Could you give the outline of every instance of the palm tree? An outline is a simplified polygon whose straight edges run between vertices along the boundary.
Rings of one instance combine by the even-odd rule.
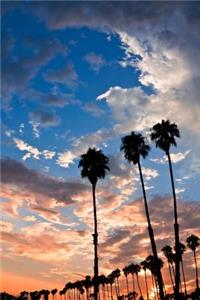
[[[110,286],[110,288],[111,300],[113,300],[113,291],[112,287],[114,282],[114,278],[112,273],[110,274],[109,274],[107,278],[108,278],[108,282]]]
[[[127,295],[129,294],[129,285],[128,280],[129,268],[126,266],[125,266],[122,271],[123,271],[126,281]]]
[[[169,120],[162,120],[162,122],[160,123],[155,124],[151,130],[151,140],[156,143],[155,144],[155,145],[166,153],[168,159],[170,174],[172,188],[174,207],[174,221],[175,243],[176,248],[175,267],[175,298],[178,299],[179,295],[180,271],[180,257],[178,253],[179,237],[179,227],[178,222],[177,205],[175,189],[174,183],[172,166],[170,154],[170,147],[172,146],[176,146],[176,138],[180,138],[180,133],[178,128],[176,124],[172,122],[171,124]]]
[[[56,288],[52,290],[51,291],[51,292],[53,300],[54,300],[56,294],[58,290]]]
[[[199,289],[198,272],[197,261],[196,254],[196,250],[200,245],[200,241],[199,237],[196,236],[192,234],[192,235],[189,236],[186,240],[186,241],[188,248],[189,248],[193,251],[194,257],[195,266],[196,274],[196,287],[197,291]]]
[[[159,258],[158,257],[155,240],[152,226],[151,225],[148,207],[145,189],[142,172],[140,161],[140,159],[141,155],[144,159],[145,158],[150,150],[150,146],[146,143],[144,137],[140,134],[134,133],[136,132],[131,132],[131,134],[122,138],[122,142],[120,150],[125,152],[124,153],[125,157],[128,161],[130,163],[132,162],[135,166],[137,163],[139,170],[140,178],[142,186],[144,202],[146,215],[147,219],[149,235],[151,243],[152,251],[155,258]],[[164,300],[163,281],[161,272],[159,268],[157,268],[157,270],[156,274],[159,287],[160,296],[161,300]]]
[[[136,291],[135,286],[134,273],[135,275],[135,265],[134,264],[130,264],[128,267],[128,274],[129,272],[132,276],[132,282],[133,288],[132,292],[135,292]],[[134,296],[135,296],[133,293],[133,299],[135,299]]]
[[[89,300],[90,292],[90,288],[92,285],[91,277],[88,275],[85,277],[84,286],[85,284],[86,294],[86,299]]]
[[[89,148],[86,154],[81,155],[81,156],[78,167],[82,167],[81,174],[82,178],[86,177],[88,178],[92,186],[93,203],[94,217],[94,232],[93,236],[94,248],[94,300],[98,300],[98,280],[97,282],[98,274],[98,238],[97,223],[96,202],[96,197],[95,192],[96,186],[98,179],[103,178],[105,177],[106,173],[109,169],[108,165],[109,159],[103,154],[101,150],[98,150],[94,148],[93,149]]]
[[[138,273],[140,272],[141,268],[139,264],[134,264],[134,272],[136,275],[138,288],[140,293],[140,297],[142,297],[143,299],[142,291],[140,286]]]
[[[173,289],[174,291],[174,281],[172,271],[173,273],[173,267],[172,269],[173,263],[173,248],[172,250],[171,246],[167,245],[165,246],[164,246],[161,250],[165,256],[167,260],[168,264],[168,268],[171,281]]]
[[[120,270],[118,269],[115,269],[112,273],[114,278],[116,293],[117,297],[117,299],[120,295],[119,280],[118,279],[120,276]]]
[[[140,263],[142,267],[142,268],[144,271],[145,276],[145,280],[146,292],[147,300],[149,300],[149,293],[148,289],[147,276],[147,271],[146,271],[148,268],[148,261],[147,263],[146,259]]]

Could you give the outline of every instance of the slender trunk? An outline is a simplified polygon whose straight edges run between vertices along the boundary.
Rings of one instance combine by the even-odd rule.
[[[147,202],[145,189],[142,172],[142,171],[139,159],[138,162],[138,164],[140,176],[142,187],[144,200],[146,216],[147,218],[148,227],[149,235],[151,243],[152,251],[155,258],[158,259],[157,250],[154,235],[150,220],[148,208]],[[165,296],[164,298],[163,283],[163,281],[161,271],[159,267],[157,267],[156,274],[157,279],[159,288],[160,299],[163,300],[164,300]]]
[[[174,224],[175,242],[176,253],[175,260],[175,299],[179,299],[179,293],[180,275],[180,264],[179,237],[179,228],[177,210],[177,205],[175,189],[174,183],[172,166],[169,152],[170,151],[166,152],[168,158],[170,174],[172,189],[173,196],[174,212]]]
[[[103,292],[103,296],[104,300],[106,300],[105,286],[105,284],[103,284],[102,287]]]
[[[169,273],[172,285],[173,290],[175,293],[174,286],[174,282],[172,274],[171,265],[170,267],[170,263],[168,260],[168,265]]]
[[[111,298],[111,300],[113,300],[113,296],[112,287],[112,283],[110,286]]]
[[[135,291],[135,287],[134,274],[132,272],[132,279],[133,289],[133,293]]]
[[[184,269],[182,257],[181,260],[181,265],[183,277],[184,285],[186,300],[187,298],[187,292],[186,281]]]
[[[145,276],[145,280],[146,292],[147,300],[149,300],[149,294],[148,287],[147,278],[146,269],[144,270]]]
[[[98,300],[98,241],[97,224],[97,220],[96,205],[96,201],[95,192],[96,184],[92,184],[93,203],[94,217],[94,232],[93,236],[94,250],[94,300]]]
[[[114,280],[115,289],[116,295],[117,299],[119,295],[118,294],[118,290],[116,280]]]
[[[127,294],[128,296],[129,292],[129,287],[128,280],[127,276],[125,276],[126,280]]]
[[[120,297],[120,291],[119,278],[117,276],[117,282],[118,294]]]
[[[196,274],[196,288],[198,291],[199,287],[198,272],[197,262],[196,255],[196,250],[193,251],[194,255],[195,266]]]
[[[137,283],[140,294],[141,297],[142,295],[142,291],[140,286],[138,273],[136,273]]]
[[[109,288],[108,283],[107,285],[107,289],[108,299],[110,299]]]
[[[136,298],[136,296],[134,292],[136,292],[135,287],[134,274],[135,273],[132,273],[132,277],[133,291],[133,299],[135,300]]]

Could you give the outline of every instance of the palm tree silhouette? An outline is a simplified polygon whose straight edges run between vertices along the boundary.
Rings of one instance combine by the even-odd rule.
[[[120,296],[119,282],[118,278],[120,277],[120,270],[118,269],[114,269],[116,270],[112,271],[112,274],[114,279],[115,287],[117,298]]]
[[[147,300],[149,300],[149,293],[148,289],[147,276],[148,262],[145,260],[144,260],[140,263],[143,270],[144,270],[145,280],[146,292]]]
[[[168,264],[168,268],[171,281],[173,289],[174,291],[174,282],[173,275],[175,275],[171,273],[173,273],[173,265],[174,255],[172,247],[168,245],[167,245],[165,246],[164,246],[161,250],[165,256],[167,260]]]
[[[109,159],[103,154],[101,150],[98,150],[94,148],[93,149],[89,148],[86,154],[81,155],[81,156],[78,167],[82,167],[81,174],[82,178],[86,177],[88,178],[92,186],[93,203],[94,217],[94,232],[93,236],[94,248],[94,300],[98,300],[98,246],[98,238],[97,223],[96,202],[96,197],[95,192],[96,186],[98,179],[103,178],[105,177],[106,173],[109,169],[108,165]]]
[[[113,300],[113,291],[112,287],[114,282],[114,278],[112,273],[110,274],[109,274],[107,278],[108,278],[108,283],[110,286],[110,290],[111,300]]]
[[[128,281],[129,267],[127,266],[125,266],[122,271],[123,271],[126,281],[127,295],[129,294],[129,285]]]
[[[85,277],[84,283],[86,291],[86,299],[89,300],[90,293],[90,289],[92,285],[91,277],[88,275]]]
[[[122,138],[122,142],[120,150],[125,152],[124,153],[125,157],[128,161],[130,163],[137,164],[139,169],[140,178],[142,186],[144,202],[146,215],[147,219],[149,235],[151,243],[152,251],[155,258],[158,258],[155,240],[152,226],[151,225],[148,207],[145,189],[140,160],[141,155],[144,159],[147,156],[150,149],[150,147],[145,141],[144,137],[140,134],[134,133],[136,132],[131,132],[131,134]],[[158,283],[159,287],[159,291],[161,300],[164,300],[163,281],[161,272],[159,268],[157,268],[156,276]]]
[[[132,275],[132,282],[133,288],[132,292],[136,292],[135,285],[134,275],[135,273],[135,265],[134,264],[130,264],[128,267],[128,273]],[[136,296],[133,294],[133,299],[136,299],[134,297]]]
[[[172,188],[174,207],[174,221],[175,243],[176,248],[175,267],[175,298],[178,299],[179,295],[180,273],[180,257],[178,253],[179,237],[179,227],[178,222],[177,205],[175,189],[174,183],[172,166],[170,154],[170,147],[172,146],[176,146],[176,138],[180,138],[180,133],[178,128],[176,124],[172,122],[171,124],[169,120],[162,120],[162,122],[160,123],[155,124],[151,130],[151,140],[155,143],[156,147],[157,147],[164,151],[167,156],[169,165],[170,175]]]
[[[53,300],[55,299],[55,296],[58,290],[56,289],[52,289],[51,292]]]
[[[193,252],[195,265],[196,277],[196,286],[197,292],[199,288],[198,273],[197,261],[196,254],[196,250],[200,245],[200,241],[199,237],[196,236],[192,234],[186,239],[186,241],[188,248],[190,248]]]
[[[140,293],[140,297],[142,297],[143,299],[142,291],[140,286],[138,273],[140,272],[141,268],[139,264],[134,264],[134,272],[136,275],[138,288]]]

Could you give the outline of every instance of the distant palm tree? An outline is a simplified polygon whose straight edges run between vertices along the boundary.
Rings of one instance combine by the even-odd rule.
[[[89,148],[86,154],[81,155],[81,156],[78,167],[82,167],[81,174],[82,178],[86,177],[88,178],[92,186],[93,203],[94,217],[94,232],[93,236],[94,248],[94,300],[98,300],[98,280],[97,282],[98,274],[98,239],[97,222],[96,201],[96,197],[95,192],[96,186],[98,179],[103,178],[105,177],[106,173],[109,169],[108,165],[109,159],[103,154],[101,150],[98,150],[94,148],[93,149]]]
[[[112,286],[113,288],[114,278],[112,273],[110,274],[109,274],[107,278],[108,278],[108,282],[110,286],[110,290],[111,300],[113,300],[113,291]]]
[[[126,281],[127,295],[129,294],[129,287],[128,278],[129,270],[128,266],[125,266],[122,271],[123,271]]]
[[[143,299],[142,291],[140,286],[138,273],[140,272],[141,268],[139,264],[134,264],[134,272],[136,275],[138,288],[140,293],[140,297],[142,297]]]
[[[155,240],[152,226],[151,225],[148,207],[145,188],[140,161],[140,159],[141,155],[144,159],[145,158],[150,150],[150,146],[146,143],[144,137],[140,134],[134,133],[136,132],[131,132],[131,134],[122,138],[122,142],[120,150],[124,152],[125,157],[128,161],[130,163],[137,164],[139,169],[140,178],[142,186],[144,202],[146,215],[147,219],[149,235],[153,254],[157,259],[158,257]],[[163,281],[161,272],[159,268],[157,268],[156,274],[159,287],[159,291],[161,300],[164,300]]]
[[[128,267],[128,273],[132,275],[132,281],[133,289],[132,290],[133,294],[132,295],[134,300],[135,298],[134,299],[135,296],[134,292],[136,292],[135,285],[134,275],[135,273],[135,265],[134,264],[130,264]]]
[[[58,290],[55,288],[56,289],[52,289],[51,292],[53,300],[55,299],[55,296]]]
[[[115,284],[115,286],[117,298],[120,296],[119,279],[118,281],[118,279],[120,276],[120,270],[118,269],[116,269],[112,272]]]
[[[147,276],[148,262],[145,260],[140,263],[142,267],[142,268],[144,271],[145,276],[145,280],[146,292],[147,300],[149,300],[149,293],[147,280]]]
[[[161,250],[165,256],[167,260],[168,264],[168,268],[171,281],[173,289],[174,291],[174,284],[173,273],[172,275],[173,271],[172,267],[173,265],[173,253],[174,255],[172,247],[168,245],[167,245],[165,246],[161,249]]]
[[[189,248],[193,251],[194,257],[195,266],[196,274],[196,287],[197,291],[199,289],[198,272],[197,261],[196,254],[196,250],[200,245],[200,241],[199,237],[196,236],[192,234],[192,235],[189,236],[186,240],[188,248]]]
[[[180,133],[178,128],[176,124],[172,122],[171,124],[169,120],[162,120],[162,122],[160,123],[155,124],[151,130],[151,140],[155,143],[156,147],[157,147],[164,151],[167,156],[169,165],[170,175],[171,180],[174,206],[174,221],[175,243],[176,248],[175,267],[175,298],[178,299],[179,295],[180,273],[180,257],[178,253],[179,237],[179,227],[178,222],[177,205],[175,189],[174,183],[172,166],[170,154],[170,150],[171,146],[176,146],[176,138],[180,138]]]
[[[87,300],[89,300],[90,294],[90,289],[92,285],[91,277],[88,275],[85,277],[84,285],[85,285],[86,292],[86,296]]]

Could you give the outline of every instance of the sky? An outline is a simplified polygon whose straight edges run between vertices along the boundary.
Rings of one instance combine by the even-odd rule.
[[[1,203],[1,267],[2,271],[1,290],[16,294],[23,290],[62,288],[66,282],[81,279],[93,272],[93,250],[92,239],[93,225],[91,187],[87,179],[82,179],[78,167],[79,157],[90,147],[100,148],[109,159],[110,170],[105,179],[98,182],[97,190],[99,238],[100,273],[108,274],[115,268],[122,268],[129,263],[142,261],[151,253],[143,204],[142,194],[137,167],[127,163],[120,151],[121,138],[133,131],[142,133],[151,145],[151,150],[147,158],[141,161],[152,223],[160,256],[164,259],[160,250],[165,244],[174,244],[172,195],[167,160],[163,152],[155,148],[149,140],[150,127],[165,118],[178,125],[181,135],[171,152],[177,197],[181,241],[185,242],[187,236],[192,234],[200,235],[199,223],[200,207],[199,189],[200,171],[200,113],[199,90],[200,68],[200,6],[198,2],[186,1],[181,2],[125,1],[108,2],[98,1],[34,1],[2,1],[1,40],[2,71],[1,90],[2,110],[1,114],[2,126],[1,166],[2,174]],[[187,283],[190,290],[194,285],[194,266],[191,253],[188,249],[184,256]],[[171,288],[166,266],[163,271],[166,287]]]

